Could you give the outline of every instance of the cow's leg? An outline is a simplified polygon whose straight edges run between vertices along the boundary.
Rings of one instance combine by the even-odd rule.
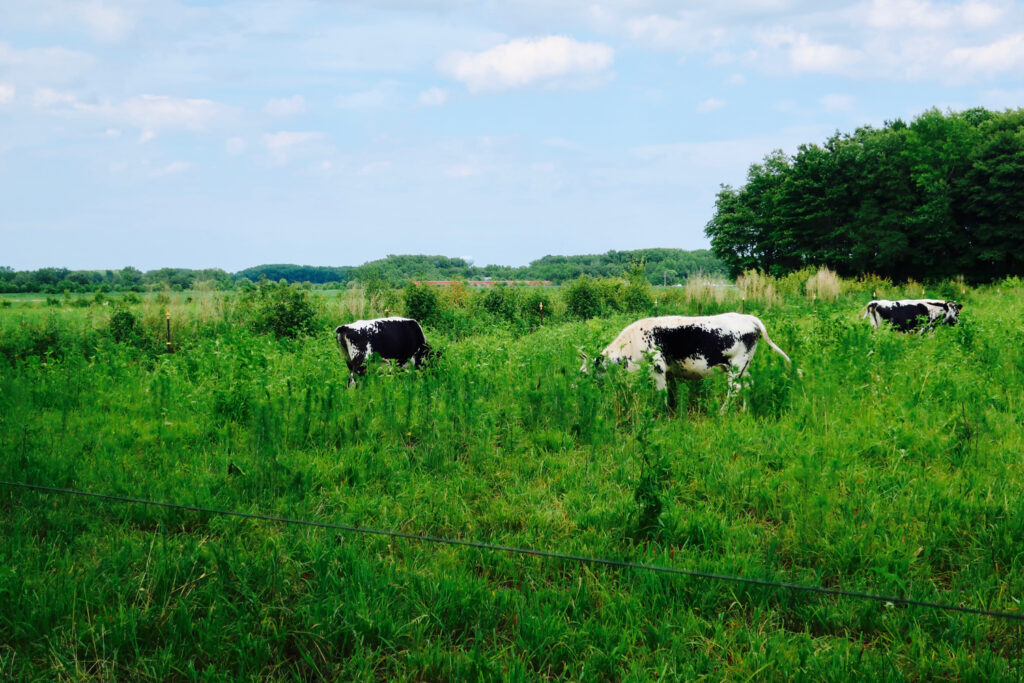
[[[679,379],[676,377],[670,374],[666,376],[667,386],[667,402],[670,414],[674,415],[676,413],[678,405]]]
[[[658,353],[652,356],[652,373],[656,387],[660,391],[665,391],[668,385],[667,379],[668,371],[667,364],[662,354]]]
[[[739,377],[739,372],[732,366],[730,366],[727,371],[728,374],[727,379],[728,388],[726,398],[720,409],[720,415],[724,415],[734,396],[738,393],[740,388]]]
[[[728,375],[727,378],[728,387],[727,396],[720,410],[720,414],[724,414],[733,399],[739,392],[742,387],[740,380],[748,367],[751,359],[748,357],[743,365],[738,365],[731,363],[725,368]]]
[[[366,370],[364,354],[356,354],[348,363],[348,367],[350,371],[350,375],[347,384],[347,388],[352,388],[356,383],[356,377],[365,375]]]

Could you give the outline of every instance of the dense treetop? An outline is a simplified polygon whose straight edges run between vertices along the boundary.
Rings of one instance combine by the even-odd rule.
[[[715,254],[725,262],[733,274],[754,268],[781,274],[809,265],[826,265],[847,276],[870,272],[896,279],[931,279],[962,275],[976,281],[1024,273],[1024,109],[993,112],[980,108],[944,114],[935,109],[924,112],[909,124],[897,119],[878,129],[863,126],[852,133],[836,133],[822,145],[804,144],[792,158],[777,150],[749,168],[746,184],[738,189],[724,185],[717,197],[715,214],[705,228]]]
[[[33,271],[16,271],[8,267],[0,267],[0,292],[42,292],[47,293],[158,289],[168,286],[174,289],[206,288],[211,289],[229,289],[239,280],[246,279],[254,281],[264,277],[269,280],[320,284],[359,281],[401,285],[415,279],[436,280],[493,278],[550,280],[559,283],[585,275],[595,277],[624,275],[632,263],[643,263],[647,278],[655,284],[679,282],[692,273],[725,274],[725,265],[708,250],[646,249],[634,251],[612,251],[601,255],[546,256],[522,267],[493,265],[475,266],[461,258],[421,255],[393,255],[358,266],[329,267],[288,264],[271,264],[252,267],[233,274],[217,269],[198,270],[167,268],[143,272],[130,266],[119,270],[71,270],[64,268],[44,268]]]

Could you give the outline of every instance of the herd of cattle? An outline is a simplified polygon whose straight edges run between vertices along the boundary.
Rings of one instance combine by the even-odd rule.
[[[637,370],[645,359],[649,358],[657,387],[666,390],[669,378],[700,380],[722,371],[728,374],[729,391],[723,411],[739,387],[739,380],[751,362],[758,342],[761,338],[789,364],[791,359],[770,339],[762,320],[752,315],[731,312],[709,316],[664,316],[641,319],[629,325],[593,360],[580,352],[584,362],[581,372],[587,372],[593,367],[599,368],[606,362],[624,365],[630,371]],[[409,318],[389,317],[371,320],[361,320],[335,328],[336,338],[350,371],[349,387],[366,372],[366,360],[374,353],[401,366],[419,367],[438,354],[429,345],[418,321]],[[875,329],[884,323],[904,332],[931,330],[939,324],[955,325],[963,305],[953,301],[915,299],[894,301],[874,299],[865,306],[863,314]]]

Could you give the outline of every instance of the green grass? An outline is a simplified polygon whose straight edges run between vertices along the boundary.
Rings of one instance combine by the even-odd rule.
[[[530,333],[498,329],[469,335],[426,329],[445,354],[436,368],[397,374],[379,365],[352,391],[331,335],[332,318],[314,338],[279,341],[250,333],[217,301],[173,302],[175,354],[159,354],[162,313],[149,303],[135,308],[153,343],[115,343],[109,335],[109,309],[0,310],[0,478],[233,510],[350,524],[1012,611],[1024,594],[1024,516],[1021,504],[1024,397],[1024,287],[1013,281],[967,292],[962,325],[922,337],[872,330],[856,316],[866,298],[852,295],[815,307],[801,296],[757,313],[803,374],[788,369],[763,345],[754,361],[744,409],[717,415],[726,390],[723,377],[683,388],[675,415],[644,373],[580,376],[577,346],[594,354],[634,317],[555,323]],[[0,677],[7,679],[485,679],[794,679],[1019,678],[1023,643],[1020,622],[693,579],[136,506],[129,507],[0,487]]]

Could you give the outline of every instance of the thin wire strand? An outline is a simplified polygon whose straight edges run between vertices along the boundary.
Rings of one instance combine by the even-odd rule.
[[[291,525],[305,526],[346,532],[389,537],[439,544],[597,565],[646,571],[796,591],[946,611],[950,611],[1020,621],[1024,621],[1024,613],[996,611],[934,602],[809,585],[795,584],[756,578],[742,577],[611,559],[562,553],[523,547],[508,546],[483,542],[448,538],[354,525],[321,522],[210,508],[25,483],[0,480],[0,485],[17,488],[124,503],[136,504]]]

